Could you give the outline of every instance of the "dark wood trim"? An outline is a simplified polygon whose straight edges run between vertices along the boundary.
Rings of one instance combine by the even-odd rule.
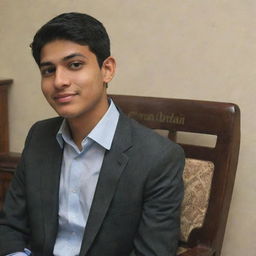
[[[0,86],[4,85],[5,86],[11,85],[13,82],[13,80],[11,79],[1,79],[0,77]]]
[[[7,96],[8,92],[8,88],[12,82],[12,80],[10,79],[3,79],[1,80],[0,81],[0,127],[0,153],[5,153],[9,152],[9,128],[8,109],[8,100]]]
[[[11,152],[7,153],[1,153],[0,156],[0,167],[1,171],[4,170],[12,172],[15,170],[20,158],[21,154],[19,153],[14,153]]]

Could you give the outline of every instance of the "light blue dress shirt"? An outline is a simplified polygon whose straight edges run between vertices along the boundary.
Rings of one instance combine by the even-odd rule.
[[[74,256],[79,255],[84,232],[95,191],[100,171],[104,157],[105,151],[110,149],[115,132],[119,117],[119,113],[111,99],[109,109],[91,132],[82,140],[82,148],[81,152],[72,139],[69,130],[66,120],[64,120],[56,136],[57,141],[64,150],[61,171],[59,194],[59,227],[53,254],[56,256]],[[11,255],[15,256],[29,255],[25,253],[18,252]]]

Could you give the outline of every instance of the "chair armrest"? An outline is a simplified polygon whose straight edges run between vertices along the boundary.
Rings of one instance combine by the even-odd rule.
[[[201,246],[198,245],[198,246],[191,248],[190,248],[186,251],[178,255],[179,256],[210,256],[214,255],[214,251],[210,248]]]

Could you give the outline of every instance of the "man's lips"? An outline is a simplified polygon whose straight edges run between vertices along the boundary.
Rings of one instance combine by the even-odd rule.
[[[57,94],[53,97],[56,102],[63,103],[70,102],[73,98],[73,97],[77,95],[77,93],[65,93],[61,94]]]

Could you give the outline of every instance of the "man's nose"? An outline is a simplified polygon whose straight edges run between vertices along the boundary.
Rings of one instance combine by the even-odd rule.
[[[64,70],[66,69],[60,68],[56,68],[55,75],[54,84],[55,88],[60,89],[64,87],[68,87],[70,85],[70,81],[68,76],[68,72],[66,71]]]

